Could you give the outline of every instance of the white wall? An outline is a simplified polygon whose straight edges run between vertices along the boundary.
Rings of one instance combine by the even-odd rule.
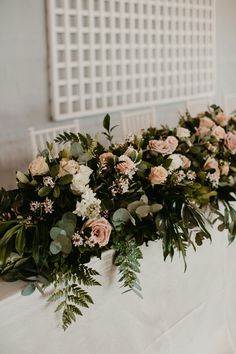
[[[0,186],[7,188],[14,187],[15,181],[15,170],[20,169],[26,169],[31,156],[29,136],[27,130],[29,126],[43,126],[50,120],[49,115],[47,64],[47,46],[46,35],[45,4],[44,0],[0,0],[0,124]],[[222,94],[236,92],[236,25],[235,21],[236,7],[236,0],[216,0],[217,17],[216,22],[217,89],[216,96],[216,103],[222,103]],[[184,110],[184,103],[180,103],[157,107],[157,115],[159,124],[168,124],[172,126],[176,123],[178,112]],[[94,133],[100,129],[103,116],[85,118],[81,120],[82,131]],[[116,125],[119,120],[119,114],[112,114],[112,120]]]

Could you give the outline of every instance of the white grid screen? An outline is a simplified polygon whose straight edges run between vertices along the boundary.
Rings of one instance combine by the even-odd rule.
[[[214,17],[214,0],[61,0],[48,0],[50,59],[50,77],[53,118],[57,120],[82,116],[98,113],[142,106],[192,98],[207,95],[212,95],[214,91]]]

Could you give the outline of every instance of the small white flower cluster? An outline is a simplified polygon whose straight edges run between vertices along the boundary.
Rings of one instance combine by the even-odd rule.
[[[53,206],[54,202],[50,199],[47,197],[45,201],[42,203],[44,208],[45,213],[47,214],[48,212],[50,215],[53,211]]]
[[[83,245],[84,243],[84,241],[81,235],[77,232],[73,234],[72,238],[72,242],[75,247],[78,247]]]
[[[132,133],[129,133],[126,137],[125,139],[127,141],[125,142],[132,143],[130,144],[134,143],[135,137],[136,136]]]
[[[89,218],[87,219],[92,219],[98,217],[100,214],[100,207],[101,201],[95,197],[96,195],[91,189],[87,187],[84,192],[81,196],[81,201],[76,203],[76,209],[73,213],[77,215],[78,216],[82,217],[82,219]]]
[[[176,176],[176,183],[180,183],[185,179],[186,175],[184,171],[182,170],[181,170],[177,172],[175,176]]]
[[[196,175],[195,171],[189,170],[186,175],[186,176],[188,180],[192,181],[196,179]]]
[[[186,178],[190,181],[192,181],[196,179],[196,173],[194,171],[190,170],[186,173],[182,170],[180,170],[175,173],[175,183],[180,183]]]
[[[30,204],[30,209],[31,211],[36,213],[38,211],[46,212],[44,213],[46,214],[50,214],[54,211],[53,206],[54,202],[50,199],[47,197],[44,202],[32,201]]]
[[[211,182],[213,187],[217,187],[219,182],[220,177],[220,173],[219,175],[218,171],[216,171],[213,173],[208,172],[206,176],[207,179]]]
[[[90,237],[86,236],[83,235],[83,231],[81,235],[79,232],[76,232],[72,237],[72,242],[75,247],[84,246],[88,246],[92,248],[97,244],[97,240],[95,236],[94,236],[92,232]]]
[[[47,186],[52,188],[56,185],[55,184],[53,180],[52,177],[48,176],[47,176],[43,178],[43,182],[44,186]]]
[[[37,201],[32,201],[30,204],[30,210],[33,212],[37,212],[40,208],[41,210],[41,203]]]
[[[121,178],[115,180],[112,184],[111,191],[113,195],[113,196],[120,195],[118,194],[122,195],[128,192],[129,188],[129,182],[128,178],[121,177]]]

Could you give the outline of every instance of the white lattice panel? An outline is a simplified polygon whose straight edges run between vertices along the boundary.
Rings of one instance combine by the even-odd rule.
[[[60,0],[48,0],[49,26],[51,95],[54,120],[62,119],[88,115],[96,113],[149,105],[155,103],[162,103],[214,94],[214,0]]]

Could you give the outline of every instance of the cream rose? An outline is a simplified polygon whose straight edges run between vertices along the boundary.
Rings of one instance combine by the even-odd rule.
[[[89,184],[90,176],[93,171],[93,170],[86,166],[82,165],[81,165],[78,172],[74,176],[73,174],[73,178],[70,189],[76,194],[81,194],[85,192],[88,184]]]
[[[233,155],[236,154],[236,134],[231,132],[228,132],[225,137],[225,144],[226,146]]]
[[[28,168],[32,176],[40,175],[44,175],[49,172],[49,167],[46,161],[46,158],[42,156],[39,156],[30,163]]]
[[[112,228],[109,222],[103,217],[98,219],[93,219],[89,220],[83,225],[82,230],[86,229],[87,228],[91,228],[92,236],[94,236],[95,240],[95,244],[96,243],[101,247],[102,247],[107,245],[109,241]]]
[[[224,113],[222,112],[218,114],[215,119],[217,123],[223,127],[226,126],[229,120],[229,116],[228,116]]]
[[[160,166],[156,167],[152,167],[149,175],[149,179],[152,185],[153,184],[161,184],[165,183],[166,180],[168,176],[168,172],[167,171],[164,167]]]
[[[189,129],[188,129],[181,127],[177,127],[176,132],[177,137],[181,139],[187,138],[190,137],[190,133]]]
[[[224,128],[223,128],[220,126],[217,126],[213,127],[211,135],[215,137],[218,141],[225,138],[225,132]]]
[[[79,171],[80,165],[79,167],[79,163],[74,160],[70,160],[62,159],[60,162],[60,168],[58,176],[61,177],[67,175],[65,174],[69,174],[73,175],[75,174]]]
[[[169,166],[169,170],[172,171],[176,170],[181,167],[182,167],[182,160],[180,156],[180,154],[173,154],[171,155],[167,158],[172,160]]]
[[[128,175],[132,176],[135,172],[137,169],[135,163],[126,155],[121,155],[118,160],[120,160],[119,161],[116,166],[116,168],[121,174]]]
[[[170,136],[165,140],[150,140],[148,144],[148,147],[150,151],[161,153],[163,155],[168,155],[173,153],[176,149],[178,145],[178,141],[174,136]]]

